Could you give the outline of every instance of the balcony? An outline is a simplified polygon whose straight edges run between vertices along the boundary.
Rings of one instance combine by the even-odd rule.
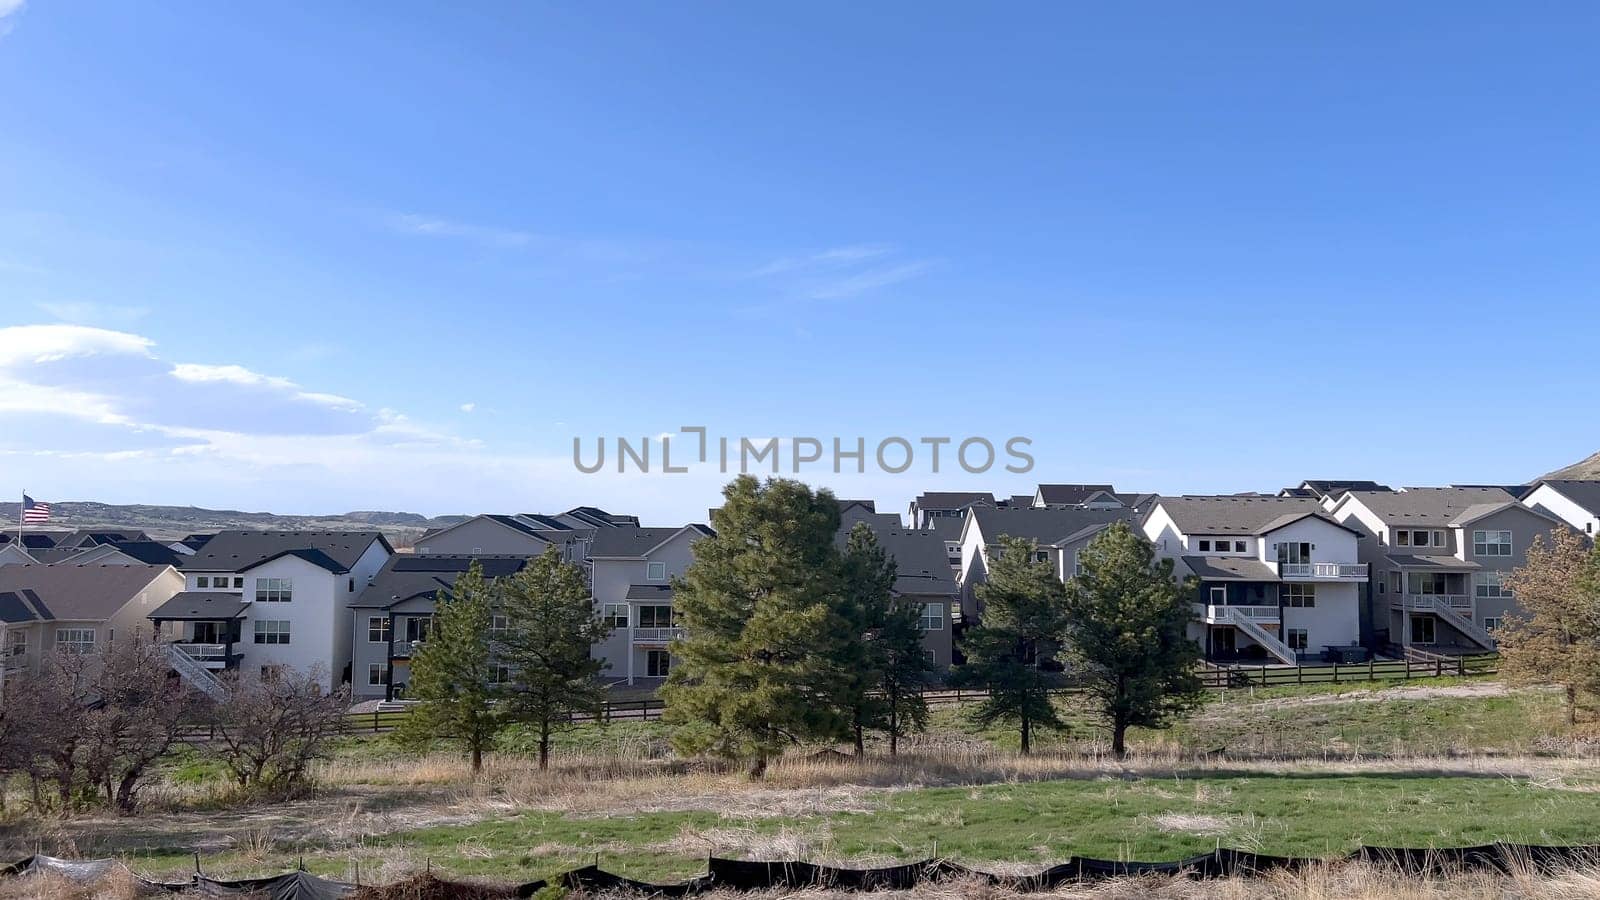
[[[1368,564],[1346,564],[1326,562],[1300,563],[1278,563],[1280,577],[1286,580],[1307,581],[1330,581],[1363,582],[1368,579]]]
[[[227,644],[219,643],[205,643],[185,641],[176,641],[171,644],[177,651],[208,668],[226,668],[240,657],[240,653],[229,654]]]
[[[647,644],[654,645],[664,645],[682,637],[683,629],[679,627],[638,627],[632,629],[631,643],[637,645]]]
[[[1391,607],[1410,611],[1433,612],[1437,605],[1445,605],[1454,610],[1470,612],[1473,608],[1473,601],[1471,597],[1459,594],[1405,594],[1391,598]]]
[[[1255,606],[1208,604],[1204,606],[1203,619],[1205,624],[1229,625],[1235,623],[1236,618],[1248,619],[1258,624],[1278,624],[1281,620],[1279,606]]]

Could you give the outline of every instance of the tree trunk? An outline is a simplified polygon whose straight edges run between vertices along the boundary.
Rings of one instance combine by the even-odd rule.
[[[1576,718],[1575,714],[1576,710],[1577,694],[1576,686],[1570,683],[1565,686],[1565,701],[1566,723],[1570,727],[1576,724]]]
[[[1022,755],[1029,755],[1031,752],[1031,719],[1024,715],[1021,720],[1021,738],[1020,751]]]
[[[130,815],[135,813],[134,792],[140,772],[136,770],[125,773],[118,786],[115,799],[116,807],[120,813]]]
[[[754,759],[748,772],[749,776],[752,780],[763,780],[768,764],[768,759],[766,753],[762,752]]]
[[[550,741],[550,725],[548,719],[541,722],[540,728],[539,751],[539,769],[545,772],[548,768]]]
[[[1114,725],[1112,748],[1116,757],[1120,760],[1126,757],[1126,750],[1125,737],[1127,728],[1127,724],[1118,720]]]
[[[898,724],[897,703],[892,699],[889,714],[889,753],[891,757],[896,756],[898,747]]]
[[[854,752],[857,757],[864,757],[864,729],[859,719],[854,726]]]
[[[481,744],[475,741],[472,750],[472,759],[471,757],[472,772],[475,778],[482,772],[482,749]]]

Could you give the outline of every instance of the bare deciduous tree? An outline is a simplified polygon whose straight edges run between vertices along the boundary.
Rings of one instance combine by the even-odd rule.
[[[311,762],[326,755],[328,741],[340,732],[348,704],[344,691],[323,692],[320,673],[314,670],[306,673],[283,670],[273,679],[231,676],[226,681],[226,696],[213,706],[210,717],[216,739],[211,747],[241,788],[273,793],[290,793],[305,782]]]
[[[1507,615],[1498,634],[1503,673],[1513,682],[1558,685],[1563,689],[1567,724],[1574,724],[1580,699],[1600,694],[1600,550],[1590,549],[1580,535],[1565,528],[1552,531],[1548,539],[1538,536],[1527,551],[1525,564],[1504,578],[1504,587],[1510,589],[1520,605],[1530,615]]]

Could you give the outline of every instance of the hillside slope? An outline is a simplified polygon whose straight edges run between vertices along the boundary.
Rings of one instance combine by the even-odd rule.
[[[1579,480],[1591,480],[1600,479],[1600,451],[1583,460],[1547,474],[1543,478],[1554,479]]]
[[[178,539],[190,533],[231,529],[322,530],[352,530],[377,529],[394,541],[406,543],[429,529],[460,521],[466,516],[425,517],[417,513],[377,511],[357,511],[333,515],[307,516],[143,504],[118,505],[87,501],[51,502],[52,514],[48,528],[71,529],[99,526],[140,529],[159,539]],[[15,527],[19,514],[19,502],[0,503],[0,528]]]

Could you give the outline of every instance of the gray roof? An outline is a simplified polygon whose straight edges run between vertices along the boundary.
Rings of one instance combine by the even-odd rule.
[[[1465,488],[1443,487],[1426,487],[1422,488],[1408,488],[1402,491],[1350,491],[1349,498],[1360,502],[1387,524],[1402,526],[1421,526],[1448,527],[1469,508],[1489,504],[1503,504],[1516,501],[1511,495],[1497,487]]]
[[[336,574],[348,572],[375,541],[388,550],[393,550],[379,531],[255,531],[229,530],[220,532],[190,556],[181,557],[180,568],[191,571],[214,571],[241,572],[281,556],[294,555]]]
[[[927,492],[914,499],[919,510],[938,509],[961,509],[980,502],[992,505],[996,502],[993,492]]]
[[[625,596],[625,600],[634,601],[657,602],[667,603],[673,599],[673,590],[671,584],[630,584]]]
[[[1451,555],[1441,554],[1437,555],[1390,555],[1386,558],[1394,565],[1401,568],[1443,570],[1476,570],[1482,567],[1477,563],[1463,560]]]
[[[1036,508],[1020,509],[995,509],[976,507],[971,512],[987,541],[994,542],[1002,535],[1030,539],[1046,546],[1063,543],[1091,528],[1095,530],[1118,521],[1132,522],[1137,514],[1131,509]]]
[[[1259,535],[1307,517],[1314,517],[1346,530],[1353,531],[1322,512],[1319,500],[1307,497],[1233,496],[1195,496],[1161,497],[1156,504],[1166,511],[1181,532],[1192,535]]]
[[[449,588],[475,561],[479,564],[486,578],[504,577],[520,570],[527,564],[528,557],[508,555],[400,554],[394,554],[363,591],[357,601],[351,604],[352,608],[387,608],[401,602],[419,597],[434,598],[439,590]]]
[[[642,558],[648,552],[687,528],[698,532],[701,537],[710,536],[713,532],[709,527],[702,524],[692,524],[687,526],[673,527],[642,527],[634,525],[622,525],[598,530],[590,547],[590,558],[622,558],[633,559]]]
[[[1600,480],[1542,480],[1539,484],[1547,485],[1561,494],[1591,514],[1600,516]]]
[[[890,525],[869,520],[868,524],[885,553],[896,565],[895,593],[901,595],[955,595],[957,590],[945,546],[946,535],[934,529],[908,529],[895,522]],[[848,540],[848,531],[842,529],[836,536],[836,543],[842,548]]]
[[[1256,559],[1247,557],[1223,557],[1183,556],[1183,561],[1194,574],[1204,581],[1258,581],[1277,582],[1280,580],[1273,568]]]
[[[1097,494],[1104,493],[1116,496],[1113,484],[1046,484],[1040,483],[1037,488],[1037,495],[1044,503],[1054,505],[1077,505],[1088,501]]]
[[[1370,480],[1348,479],[1307,479],[1301,483],[1301,489],[1309,489],[1315,492],[1319,496],[1333,495],[1337,497],[1348,491],[1356,490],[1371,491],[1392,491],[1389,486]]]
[[[114,550],[142,563],[153,565],[178,565],[181,560],[187,559],[188,555],[172,549],[169,544],[151,540],[129,540],[109,544]],[[94,547],[86,547],[82,552],[89,552]]]
[[[163,566],[129,565],[48,565],[23,564],[0,566],[0,594],[17,594],[16,600],[31,599],[42,615],[26,619],[85,620],[103,620],[114,614],[170,567]]]
[[[1533,484],[1499,485],[1465,484],[1454,484],[1450,487],[1465,488],[1497,488],[1505,491],[1519,501],[1523,499],[1537,487],[1537,483]]]
[[[151,620],[227,620],[241,617],[249,605],[239,593],[194,591],[178,593],[147,616]]]

